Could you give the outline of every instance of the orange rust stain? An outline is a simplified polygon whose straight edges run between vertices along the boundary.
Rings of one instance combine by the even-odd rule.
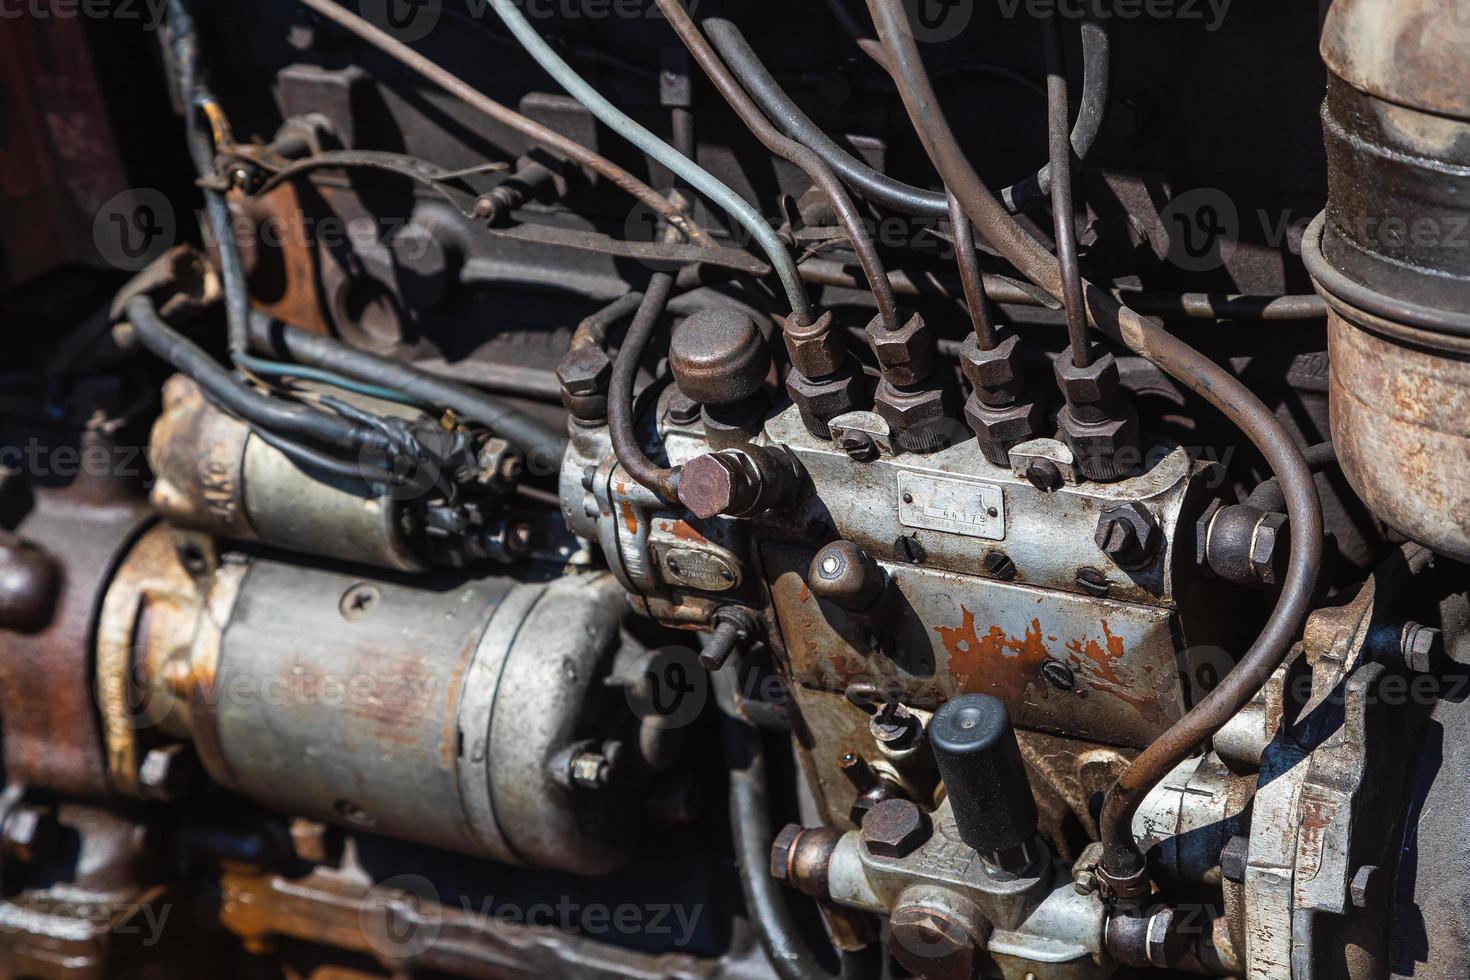
[[[811,594],[808,583],[804,581],[801,584],[797,594],[798,601],[805,603],[810,601]]]
[[[630,534],[636,534],[638,529],[638,520],[636,512],[631,503],[627,501],[622,501],[620,505],[621,507],[625,526]]]
[[[1143,713],[1152,708],[1149,701],[1130,694],[1130,684],[1118,674],[1117,665],[1124,657],[1125,647],[1123,638],[1112,633],[1107,620],[1103,618],[1101,625],[1103,630],[1105,647],[1092,638],[1068,641],[1066,645],[1071,653],[1074,667],[1087,671],[1091,687],[1132,705]]]
[[[708,540],[698,531],[686,522],[681,520],[666,522],[663,530],[679,539],[696,543],[704,543]]]
[[[1034,619],[1022,638],[1011,637],[1000,626],[992,625],[982,634],[977,630],[974,614],[961,604],[963,620],[959,627],[935,627],[949,655],[949,668],[959,691],[987,691],[1013,705],[1023,699],[1028,688],[1037,681],[1040,666],[1050,655],[1038,619]]]

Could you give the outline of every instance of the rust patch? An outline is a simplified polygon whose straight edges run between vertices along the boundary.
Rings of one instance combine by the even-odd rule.
[[[663,522],[662,527],[663,532],[673,535],[676,539],[702,544],[707,542],[707,538],[687,522],[682,520]]]
[[[625,526],[630,534],[637,535],[638,525],[638,519],[636,511],[630,502],[625,500],[620,502],[621,509]]]
[[[1044,641],[1039,619],[1034,619],[1022,638],[1016,638],[997,625],[991,625],[982,635],[977,629],[974,614],[961,604],[963,622],[957,627],[934,627],[949,655],[950,670],[958,692],[987,691],[1010,704],[1019,704],[1032,684],[1038,679],[1040,666],[1049,658],[1050,652]]]

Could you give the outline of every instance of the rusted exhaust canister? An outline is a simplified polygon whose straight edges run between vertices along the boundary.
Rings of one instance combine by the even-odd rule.
[[[1470,84],[1470,0],[1336,0],[1324,25],[1320,50],[1330,71],[1322,116],[1329,171],[1328,208],[1312,223],[1302,244],[1303,261],[1329,308],[1330,407],[1332,435],[1346,477],[1372,511],[1403,534],[1447,556],[1470,562]]]

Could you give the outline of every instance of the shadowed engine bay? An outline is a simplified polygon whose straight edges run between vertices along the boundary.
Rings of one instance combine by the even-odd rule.
[[[0,818],[0,976],[30,978],[807,977],[1466,977],[1470,969],[1470,60],[1470,1],[806,0],[779,6],[740,0],[171,0],[72,7],[46,0],[0,24]]]

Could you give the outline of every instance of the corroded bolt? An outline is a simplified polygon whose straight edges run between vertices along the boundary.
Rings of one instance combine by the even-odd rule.
[[[1400,640],[1400,650],[1405,666],[1416,673],[1427,673],[1434,669],[1443,654],[1444,646],[1444,637],[1441,629],[1410,622],[1403,627]]]
[[[1140,568],[1151,562],[1157,549],[1159,538],[1158,529],[1150,512],[1140,504],[1132,502],[1111,506],[1101,514],[1095,533],[1095,544],[1121,568]]]
[[[902,858],[911,853],[928,838],[928,821],[922,811],[911,801],[899,799],[888,799],[872,807],[863,818],[861,836],[869,852],[877,857]]]
[[[772,845],[769,871],[772,877],[812,897],[826,897],[828,893],[828,870],[832,856],[842,836],[841,832],[831,827],[806,827],[796,824],[788,824],[777,836]]]
[[[924,905],[907,905],[895,909],[889,920],[890,949],[903,966],[918,975],[933,978],[968,978],[975,974],[978,942],[970,930],[954,913]]]

